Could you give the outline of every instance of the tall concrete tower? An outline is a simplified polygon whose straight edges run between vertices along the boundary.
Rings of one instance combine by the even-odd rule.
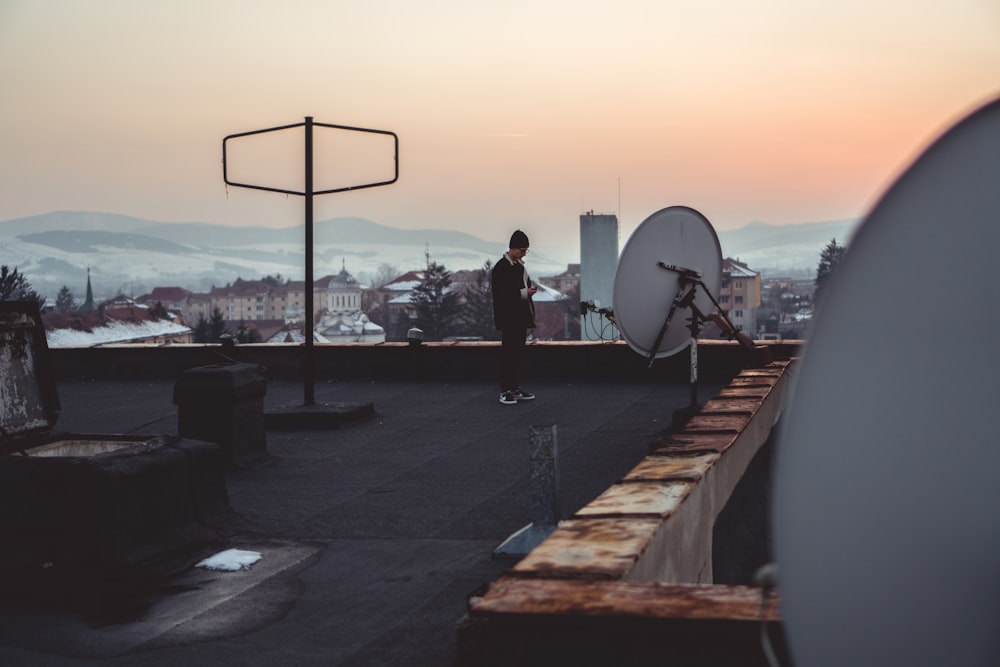
[[[601,307],[613,307],[612,303],[614,282],[619,254],[619,224],[616,214],[595,214],[591,211],[580,216],[580,301],[599,301]],[[584,317],[581,322],[581,340],[588,340],[594,337],[594,331],[589,331]]]

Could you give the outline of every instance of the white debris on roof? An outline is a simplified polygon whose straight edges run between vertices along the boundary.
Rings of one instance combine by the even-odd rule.
[[[724,259],[723,273],[729,277],[734,279],[739,278],[747,278],[751,279],[757,276],[758,273],[741,263],[730,258]]]
[[[409,281],[404,281],[389,283],[385,285],[382,289],[390,291],[403,292],[409,292],[421,285],[421,280],[411,280]]]
[[[413,294],[409,292],[398,296],[391,299],[386,303],[393,304],[409,304],[414,302]]]
[[[235,549],[229,549],[204,559],[195,565],[198,567],[219,571],[232,571],[247,570],[261,559],[263,555],[258,552]]]

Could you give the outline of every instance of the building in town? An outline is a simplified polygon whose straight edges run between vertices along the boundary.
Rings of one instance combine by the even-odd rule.
[[[761,278],[759,272],[755,272],[745,264],[737,260],[728,257],[723,260],[721,286],[718,300],[721,308],[726,311],[731,321],[737,329],[752,335],[757,331],[757,311],[761,303]]]
[[[596,214],[591,211],[580,216],[580,254],[579,277],[579,297],[581,301],[591,301],[603,307],[612,307],[614,283],[619,254],[619,224],[617,216],[613,214]],[[587,327],[581,326],[581,338],[588,339]],[[580,316],[582,325],[584,316]]]

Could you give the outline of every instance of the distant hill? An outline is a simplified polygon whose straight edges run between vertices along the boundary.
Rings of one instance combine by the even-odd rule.
[[[821,251],[832,239],[836,239],[839,245],[847,245],[860,220],[856,219],[817,222],[778,226],[755,222],[738,229],[718,232],[723,254],[743,262],[766,277],[778,275],[790,276],[815,275]]]
[[[133,233],[201,247],[222,247],[301,242],[304,235],[303,225],[280,228],[253,226],[230,226],[198,222],[155,222],[118,214],[85,212],[59,211],[0,222],[0,239],[44,232],[88,232]],[[390,227],[354,216],[314,222],[314,242],[364,243],[369,244],[402,245],[460,247],[492,254],[502,244],[486,241],[465,232],[428,229],[410,230]]]
[[[196,291],[206,291],[214,285],[223,285],[240,277],[247,279],[279,274],[286,278],[302,279],[304,263],[304,225],[278,229],[252,226],[235,227],[195,222],[163,223],[114,214],[64,211],[0,222],[0,262],[19,268],[39,293],[54,296],[64,284],[78,296],[84,291],[88,266],[97,295],[110,296],[119,293],[138,296],[157,286],[180,286]],[[485,259],[500,256],[506,244],[488,241],[463,232],[430,229],[418,230],[396,229],[358,218],[338,218],[314,223],[315,277],[337,273],[344,266],[362,282],[368,282],[382,264],[392,265],[403,271],[422,266],[428,246],[433,259],[454,270],[480,267]],[[545,274],[563,271],[566,264],[539,254],[532,256],[534,269]]]
[[[18,237],[22,242],[50,247],[55,250],[70,253],[87,253],[98,254],[109,248],[117,248],[139,252],[148,252],[186,254],[196,251],[195,247],[182,245],[162,239],[138,234],[103,231],[48,231],[31,234],[23,234]]]
[[[61,211],[0,222],[0,262],[20,268],[38,292],[53,298],[63,284],[79,297],[83,295],[89,266],[97,296],[140,295],[157,286],[179,286],[202,292],[240,277],[247,279],[276,274],[301,280],[304,263],[302,225],[278,229],[254,226],[235,227],[197,222],[166,223],[107,213]],[[484,259],[498,257],[507,243],[482,239],[464,232],[431,229],[413,230],[397,229],[359,218],[347,217],[316,222],[314,230],[315,277],[338,272],[344,266],[363,283],[371,279],[383,263],[405,271],[422,265],[428,245],[434,259],[452,270],[480,268]],[[753,223],[739,229],[718,232],[724,256],[736,257],[764,275],[814,275],[822,248],[833,238],[846,245],[857,220],[846,220],[781,226]],[[556,274],[566,269],[564,261],[533,252],[532,269],[536,275]]]
[[[57,211],[46,214],[31,216],[0,222],[0,239],[25,234],[50,231],[99,231],[132,232],[154,223],[124,215],[107,213],[65,211]]]
[[[314,243],[366,244],[373,245],[407,245],[423,247],[426,243],[433,247],[462,247],[492,256],[498,245],[463,232],[430,229],[410,230],[390,227],[359,218],[346,217],[316,222],[314,226]],[[137,229],[144,234],[181,243],[195,242],[204,246],[226,247],[267,243],[287,243],[300,241],[304,235],[303,225],[278,229],[259,227],[234,227],[201,223],[160,223]]]

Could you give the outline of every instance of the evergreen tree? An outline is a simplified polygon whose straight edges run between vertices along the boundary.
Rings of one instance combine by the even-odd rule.
[[[56,311],[62,313],[73,312],[76,308],[76,303],[73,295],[68,286],[63,285],[57,294],[55,306]]]
[[[163,305],[161,301],[157,301],[154,305],[149,311],[151,316],[157,319],[169,319],[169,313],[165,306]]]
[[[475,281],[464,292],[465,302],[461,317],[464,335],[481,337],[485,340],[499,340],[499,333],[495,326],[493,315],[493,307],[490,281],[492,268],[492,262],[487,260],[481,269],[476,270]]]
[[[223,336],[227,331],[223,315],[220,309],[216,307],[213,311],[208,322],[209,326],[208,333],[208,342],[217,343],[221,341]]]
[[[843,260],[846,254],[846,247],[838,245],[835,238],[822,250],[814,284],[815,284],[814,302],[818,302],[822,290]]]
[[[262,342],[262,338],[259,332],[256,328],[248,327],[245,322],[241,322],[234,336],[237,343],[257,343]]]
[[[210,342],[210,326],[208,320],[205,319],[203,315],[199,315],[198,321],[193,329],[193,342],[198,343],[206,343]]]
[[[19,273],[16,267],[11,271],[6,264],[0,267],[0,300],[14,301],[35,300],[41,308],[44,304],[45,299],[33,290],[29,282],[23,274]]]
[[[424,340],[429,341],[441,340],[448,335],[453,335],[460,324],[460,315],[461,305],[459,295],[451,289],[451,273],[442,265],[432,262],[428,265],[423,282],[413,290],[413,299],[416,309],[416,320],[415,325],[424,331]]]
[[[261,281],[273,287],[278,287],[284,284],[282,277],[280,273],[276,273],[274,276],[268,275],[263,277]]]
[[[223,314],[219,308],[215,308],[211,314],[210,318],[206,320],[203,315],[199,315],[198,321],[193,329],[192,337],[194,343],[218,343],[222,341],[224,335],[229,333],[225,325]]]

